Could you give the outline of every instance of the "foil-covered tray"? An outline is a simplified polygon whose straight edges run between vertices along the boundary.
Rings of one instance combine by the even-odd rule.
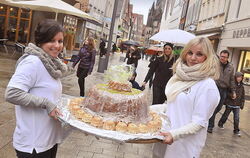
[[[159,136],[159,132],[153,133],[146,133],[142,134],[142,133],[135,134],[118,132],[119,131],[106,130],[94,127],[75,118],[70,112],[68,108],[68,103],[69,105],[70,100],[76,98],[76,97],[71,96],[67,95],[63,95],[62,98],[60,107],[59,107],[63,115],[64,116],[59,117],[59,120],[65,124],[68,124],[84,132],[84,133],[94,135],[94,136],[106,139],[117,141],[123,143],[152,143],[159,142],[163,140],[163,136]],[[161,116],[162,122],[162,127],[160,131],[166,131],[170,128],[170,123],[166,115],[163,114],[158,112],[154,109],[152,110],[156,112]]]

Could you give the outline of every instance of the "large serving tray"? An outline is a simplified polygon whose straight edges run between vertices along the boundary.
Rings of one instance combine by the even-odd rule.
[[[58,119],[65,123],[66,123],[76,128],[81,130],[82,132],[106,139],[114,140],[119,142],[128,143],[152,143],[159,142],[163,140],[163,136],[159,136],[159,132],[155,133],[137,134],[124,133],[116,131],[106,130],[94,127],[75,118],[70,112],[68,108],[68,103],[69,105],[70,100],[76,98],[76,97],[71,96],[67,95],[63,95],[62,99],[62,103],[60,107],[61,113],[62,111],[63,116]],[[161,117],[162,121],[162,127],[161,131],[166,131],[169,129],[170,123],[168,119],[164,114],[158,113]]]

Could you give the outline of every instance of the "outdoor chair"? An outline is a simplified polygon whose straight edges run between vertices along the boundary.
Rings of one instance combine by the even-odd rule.
[[[21,53],[22,56],[24,53],[25,45],[24,45],[20,43],[16,42],[14,45],[15,48],[13,53],[12,56],[16,53]]]

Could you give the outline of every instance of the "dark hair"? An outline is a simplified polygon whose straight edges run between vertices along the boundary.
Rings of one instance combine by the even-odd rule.
[[[135,71],[133,74],[133,75],[136,79],[137,74]]]
[[[164,49],[166,45],[167,46],[171,47],[172,51],[173,50],[173,46],[175,46],[171,43],[168,42],[164,44]]]
[[[42,21],[37,25],[35,32],[35,41],[36,45],[40,45],[51,41],[57,33],[62,32],[64,31],[63,27],[56,21],[51,19],[47,19]]]
[[[230,54],[228,50],[222,50],[220,53],[220,54],[224,53],[222,54],[227,54],[229,58],[229,56]]]

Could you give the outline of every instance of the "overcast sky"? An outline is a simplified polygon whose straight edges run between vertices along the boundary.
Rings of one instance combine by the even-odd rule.
[[[152,5],[155,0],[130,0],[130,3],[133,4],[133,12],[135,13],[142,14],[144,16],[143,23],[146,24],[147,20],[148,13],[150,8],[151,8]]]

